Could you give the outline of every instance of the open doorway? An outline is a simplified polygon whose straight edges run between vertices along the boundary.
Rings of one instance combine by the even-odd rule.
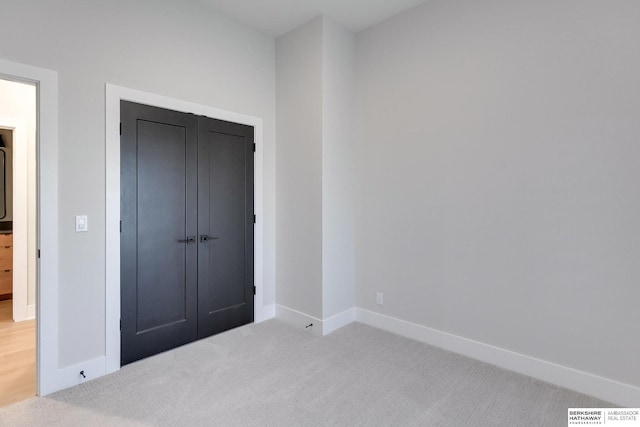
[[[0,79],[0,360],[4,360],[0,367],[0,406],[36,396],[36,325],[37,223],[36,218],[37,206],[36,165],[37,89],[35,84]]]

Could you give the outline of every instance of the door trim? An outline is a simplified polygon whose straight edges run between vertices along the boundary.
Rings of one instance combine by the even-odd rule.
[[[106,222],[105,226],[106,240],[106,304],[105,308],[106,318],[106,374],[120,370],[120,235],[119,231],[120,211],[120,101],[124,100],[192,114],[201,115],[216,119],[248,125],[254,127],[254,140],[256,147],[254,162],[254,209],[257,219],[254,230],[254,283],[256,290],[254,309],[254,323],[273,317],[273,308],[263,304],[264,237],[263,180],[263,119],[256,117],[237,113],[212,107],[110,84],[106,84],[106,121],[105,125],[106,141]]]
[[[59,249],[58,228],[58,76],[56,71],[0,59],[0,76],[9,80],[35,83],[37,87],[37,196],[36,232],[37,246],[42,251],[42,258],[37,260],[36,276],[36,386],[38,395],[45,395],[64,387],[62,384],[66,383],[66,370],[59,368],[58,357],[58,298],[59,294],[58,281],[58,253]]]

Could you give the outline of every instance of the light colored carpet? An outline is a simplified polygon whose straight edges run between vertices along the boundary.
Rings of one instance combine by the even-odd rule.
[[[0,409],[0,426],[11,426],[350,426],[566,426],[568,407],[607,407],[611,404],[358,323],[351,324],[325,337],[317,337],[276,320],[245,326],[124,367],[118,372],[42,398],[35,398]]]

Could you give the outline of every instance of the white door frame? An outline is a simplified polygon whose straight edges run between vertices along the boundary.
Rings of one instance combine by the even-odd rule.
[[[32,83],[37,87],[37,199],[37,246],[42,256],[38,259],[36,271],[36,386],[38,395],[44,395],[56,390],[59,382],[58,349],[58,79],[57,72],[45,69],[0,59],[0,77],[9,80]]]
[[[264,222],[263,209],[263,120],[259,118],[145,92],[109,84],[106,84],[106,257],[106,374],[120,370],[120,234],[119,230],[120,210],[120,101],[124,100],[213,118],[253,126],[256,151],[254,162],[254,210],[257,216],[254,232],[254,284],[257,288],[254,303],[254,321],[259,322],[273,316],[273,308],[263,305],[263,245],[264,239],[263,226]]]

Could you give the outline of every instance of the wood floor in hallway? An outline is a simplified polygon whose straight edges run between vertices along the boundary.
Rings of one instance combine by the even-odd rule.
[[[36,354],[35,319],[16,323],[12,319],[12,300],[0,301],[0,407],[35,396],[36,392],[35,376],[36,372]]]

